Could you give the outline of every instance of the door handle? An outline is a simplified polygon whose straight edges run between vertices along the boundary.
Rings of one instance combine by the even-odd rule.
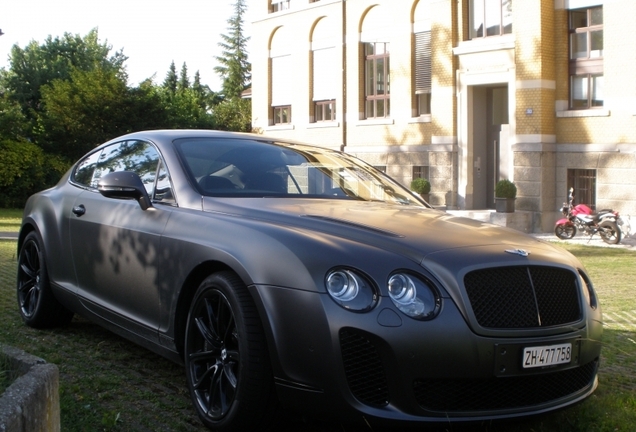
[[[83,204],[81,204],[81,205],[73,207],[72,211],[77,217],[82,216],[85,214],[86,210]]]

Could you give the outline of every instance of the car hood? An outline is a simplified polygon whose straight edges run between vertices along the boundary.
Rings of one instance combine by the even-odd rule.
[[[252,198],[219,199],[206,197],[203,203],[204,211],[225,214],[263,221],[268,223],[306,229],[356,241],[404,255],[420,264],[427,256],[444,251],[463,250],[470,248],[487,250],[496,245],[498,250],[507,249],[543,249],[547,252],[556,251],[554,247],[518,231],[466,218],[454,216],[438,210],[414,206],[395,205],[383,203],[343,200]]]

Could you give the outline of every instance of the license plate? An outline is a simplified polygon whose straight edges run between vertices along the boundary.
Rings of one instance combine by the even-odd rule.
[[[572,347],[571,343],[564,343],[566,344],[552,345],[548,346],[528,347],[524,348],[522,364],[522,368],[528,368],[541,367],[560,364],[569,363],[572,358]]]

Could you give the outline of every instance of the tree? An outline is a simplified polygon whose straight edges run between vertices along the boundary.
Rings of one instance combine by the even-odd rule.
[[[70,165],[59,158],[45,155],[41,148],[31,142],[16,140],[0,140],[0,186],[3,192],[0,196],[0,207],[9,208],[22,208],[26,202],[27,198],[34,193],[56,183]]]
[[[251,101],[248,99],[232,98],[234,99],[227,99],[216,105],[213,109],[216,128],[220,130],[224,130],[242,132],[252,132],[251,121]]]
[[[38,121],[37,142],[47,153],[60,155],[71,160],[77,159],[96,145],[123,134],[137,130],[161,127],[166,127],[168,120],[166,111],[158,94],[146,84],[131,90],[115,71],[106,69],[96,69],[91,71],[74,70],[69,80],[56,80],[42,88],[43,111]]]
[[[246,10],[245,0],[235,0],[233,16],[227,21],[229,35],[221,34],[222,41],[218,44],[222,49],[222,54],[214,58],[221,64],[213,69],[223,78],[222,89],[224,98],[237,99],[241,98],[241,93],[251,85],[251,66],[248,61],[247,44],[249,37],[245,37],[243,33],[243,16]]]
[[[178,84],[178,89],[179,91],[183,91],[189,88],[190,84],[187,72],[187,67],[185,61],[182,66],[182,67]]]
[[[9,60],[10,70],[3,70],[0,78],[10,97],[19,103],[25,116],[29,119],[33,120],[41,109],[41,88],[55,80],[64,80],[69,78],[71,73],[75,70],[91,71],[97,69],[106,69],[118,74],[122,80],[127,78],[123,64],[127,58],[120,51],[109,57],[111,47],[104,43],[99,42],[97,29],[93,29],[84,38],[66,32],[62,38],[49,36],[41,46],[33,40],[23,49],[14,44],[12,48]]]
[[[172,61],[168,72],[162,86],[172,94],[175,94],[177,90],[177,86],[178,80],[176,71],[176,67],[173,60]]]

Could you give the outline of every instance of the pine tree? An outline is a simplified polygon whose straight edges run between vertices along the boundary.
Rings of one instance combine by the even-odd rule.
[[[188,76],[186,63],[184,62],[182,66],[180,77],[178,84],[178,89],[179,91],[183,91],[189,88],[190,84]]]
[[[172,61],[169,70],[165,79],[163,83],[163,87],[169,91],[170,93],[175,94],[177,89],[177,83],[178,81],[174,61]]]
[[[247,44],[249,37],[245,37],[243,33],[244,22],[243,21],[243,16],[246,10],[245,0],[236,0],[234,4],[234,14],[228,21],[228,34],[221,34],[222,41],[218,44],[222,49],[222,55],[214,57],[221,64],[213,69],[223,78],[222,91],[225,98],[234,99],[240,98],[243,91],[251,85],[251,65],[248,61]]]

